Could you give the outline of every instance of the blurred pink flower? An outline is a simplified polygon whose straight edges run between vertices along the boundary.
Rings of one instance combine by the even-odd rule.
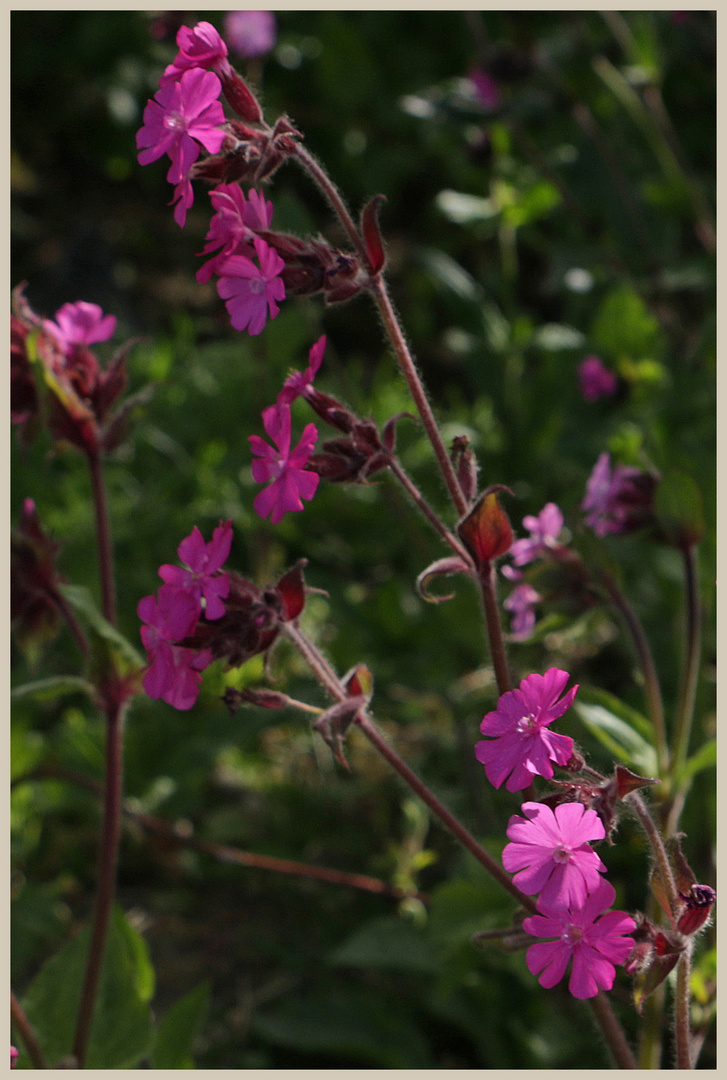
[[[212,539],[209,543],[205,542],[199,529],[194,525],[192,533],[181,542],[178,549],[179,559],[186,564],[186,569],[168,564],[160,566],[159,575],[166,584],[184,591],[196,600],[201,611],[200,599],[205,600],[204,615],[207,620],[220,619],[225,613],[224,598],[228,596],[230,584],[228,575],[219,571],[229,555],[232,541],[232,522],[229,520],[215,528]]]
[[[586,513],[585,522],[599,538],[612,533],[623,533],[646,523],[651,515],[655,482],[654,478],[637,468],[618,464],[612,468],[609,454],[605,451],[599,457],[587,482],[586,493],[580,507]]]
[[[616,375],[604,366],[600,358],[594,355],[589,355],[579,364],[578,375],[582,396],[588,402],[594,402],[603,397],[614,395],[618,388],[618,381]]]
[[[179,51],[172,64],[167,67],[160,80],[160,86],[165,86],[178,80],[184,72],[194,68],[208,69],[225,61],[228,54],[227,46],[217,31],[209,22],[201,21],[192,28],[181,26],[175,38]]]
[[[67,354],[75,345],[89,345],[108,340],[115,332],[117,320],[114,315],[104,315],[100,306],[93,303],[79,301],[65,304],[56,312],[55,322],[47,319],[43,320],[43,327],[53,335]]]
[[[277,404],[289,404],[304,393],[306,389],[313,381],[321,365],[326,345],[326,336],[322,335],[311,348],[309,352],[309,366],[302,372],[296,371],[287,377],[277,398]]]
[[[10,1069],[15,1069],[19,1055],[18,1049],[11,1045],[10,1050]]]
[[[317,427],[311,423],[307,425],[297,446],[291,452],[291,413],[289,404],[276,404],[265,409],[262,414],[264,428],[276,447],[271,446],[260,437],[254,435],[249,437],[252,453],[262,460],[252,462],[252,476],[257,483],[271,483],[257,495],[254,501],[254,509],[263,518],[270,516],[272,524],[278,524],[286,513],[304,510],[303,501],[312,499],[317,489],[320,477],[315,473],[304,468],[314,448],[318,435]]]
[[[511,546],[509,553],[515,566],[522,566],[545,554],[549,548],[555,547],[563,525],[563,514],[555,503],[547,503],[538,516],[526,515],[523,519],[523,526],[529,530],[532,535],[528,538],[515,540]]]
[[[505,693],[498,700],[497,709],[485,715],[480,727],[481,733],[489,737],[475,745],[475,756],[484,765],[488,779],[498,789],[507,779],[506,788],[512,792],[521,790],[529,785],[536,774],[550,780],[553,775],[552,760],[561,766],[567,764],[572,754],[573,742],[571,738],[548,731],[547,727],[570,708],[578,688],[574,686],[558,701],[558,696],[564,689],[569,677],[567,672],[552,667],[544,675],[532,674],[521,681],[519,688]]]
[[[475,91],[475,95],[480,104],[487,110],[494,110],[499,106],[501,99],[499,87],[495,79],[489,74],[481,68],[475,68],[469,71],[469,79],[473,85]]]
[[[527,582],[516,586],[502,604],[504,608],[514,614],[511,626],[511,631],[514,636],[520,639],[525,639],[531,635],[536,619],[534,605],[542,600],[542,596]]]
[[[144,124],[136,136],[139,163],[145,165],[156,160],[165,153],[171,158],[171,164],[167,177],[170,183],[178,184],[186,179],[200,152],[200,143],[209,153],[218,153],[225,136],[218,126],[226,120],[219,99],[222,85],[216,75],[200,68],[193,68],[182,73],[180,80],[159,89],[153,100],[148,102],[143,115]]]
[[[187,213],[193,204],[194,198],[194,194],[191,182],[189,176],[185,176],[175,187],[172,199],[169,204],[174,206],[174,219],[181,229],[185,226]]]
[[[596,811],[575,802],[561,803],[553,809],[543,803],[527,802],[520,807],[524,816],[512,815],[507,828],[507,835],[511,842],[503,849],[502,860],[504,868],[514,875],[513,882],[529,896],[540,892],[540,902],[554,908],[582,907],[588,894],[598,887],[600,876],[607,869],[588,841],[604,839],[605,828]]]
[[[254,245],[260,267],[256,266],[251,259],[241,255],[232,255],[222,262],[218,271],[221,275],[217,285],[219,295],[225,302],[234,328],[241,331],[246,329],[253,336],[262,332],[268,317],[273,318],[280,312],[276,302],[285,298],[285,286],[279,275],[285,266],[284,260],[260,238],[255,237]]]
[[[277,36],[277,26],[275,16],[272,11],[243,11],[228,11],[224,18],[224,34],[232,52],[247,59],[264,55],[273,49]]]
[[[625,963],[634,946],[634,940],[626,935],[636,929],[636,921],[623,911],[606,911],[615,900],[615,890],[608,881],[601,879],[595,889],[586,899],[582,907],[558,910],[539,901],[537,906],[541,914],[525,918],[522,928],[534,937],[556,938],[552,941],[536,943],[528,949],[526,957],[527,966],[533,975],[540,974],[539,983],[546,988],[552,988],[562,979],[571,960],[572,968],[569,983],[569,992],[578,999],[587,999],[596,996],[600,989],[610,991],[615,980],[615,965]]]

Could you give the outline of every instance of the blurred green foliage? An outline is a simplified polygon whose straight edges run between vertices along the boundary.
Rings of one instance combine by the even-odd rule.
[[[380,191],[392,294],[446,436],[469,434],[486,483],[508,484],[513,525],[555,500],[585,554],[610,560],[649,637],[673,722],[683,634],[681,569],[677,553],[641,534],[597,542],[582,530],[579,506],[592,465],[605,448],[625,462],[684,472],[698,485],[706,531],[699,555],[705,634],[693,750],[714,735],[715,305],[709,218],[715,194],[715,13],[629,12],[606,19],[594,12],[376,11],[280,11],[277,51],[247,72],[261,88],[267,119],[288,112],[355,210]],[[149,12],[15,11],[12,15],[13,285],[25,279],[32,306],[49,316],[66,301],[93,300],[120,317],[116,341],[141,336],[130,357],[132,390],[153,381],[156,395],[107,467],[122,632],[138,647],[137,602],[158,587],[157,570],[196,523],[207,538],[220,519],[232,518],[236,533],[229,565],[265,584],[300,557],[308,558],[307,582],[325,592],[310,598],[305,619],[340,671],[364,661],[375,675],[374,712],[404,757],[498,858],[515,801],[488,788],[472,751],[481,718],[497,698],[476,596],[463,581],[447,604],[425,605],[413,582],[442,549],[389,479],[367,488],[323,487],[306,510],[273,528],[253,515],[248,434],[261,432],[260,412],[322,331],[330,340],[319,385],[380,422],[412,406],[366,297],[335,307],[289,302],[258,339],[233,332],[213,286],[199,287],[194,278],[211,211],[201,186],[184,232],[172,220],[164,165],[137,166],[133,133],[175,45],[151,38]],[[374,875],[428,893],[429,907],[218,862],[145,833],[130,820],[122,844],[116,953],[138,937],[156,972],[156,989],[138,993],[138,1053],[164,1069],[190,1065],[192,1049],[179,1033],[199,1030],[192,1057],[199,1068],[600,1068],[609,1064],[580,1007],[562,987],[543,992],[527,972],[523,954],[476,949],[470,935],[508,923],[512,904],[406,792],[355,733],[349,743],[350,776],[337,769],[300,715],[249,710],[231,718],[219,701],[225,675],[211,668],[197,706],[188,714],[142,697],[134,705],[126,732],[125,790],[134,805],[220,844]],[[59,774],[103,775],[103,724],[72,682],[61,696],[21,696],[13,706],[13,778],[45,766],[58,775],[20,783],[12,793],[13,981],[22,992],[60,947],[79,957],[93,894],[99,810],[95,796]],[[69,581],[97,591],[89,481],[82,461],[40,439],[25,451],[13,444],[13,516],[29,494],[61,548],[60,567]],[[642,691],[622,625],[599,609],[560,618],[511,653],[516,676],[561,665],[580,683],[610,692],[625,710],[643,710]],[[271,186],[276,228],[342,240],[324,202],[299,169],[287,165]],[[688,855],[700,881],[713,881],[714,783],[710,755],[702,753],[683,817]],[[649,860],[639,835],[626,820],[606,858],[623,907],[644,908]],[[420,426],[399,423],[400,456],[433,505],[447,515],[446,499]],[[598,767],[610,769],[614,745],[603,743],[604,707],[587,699],[561,722]],[[63,632],[35,666],[14,654],[14,685],[79,672],[72,639]],[[587,405],[578,390],[577,365],[594,352],[621,378],[618,397]],[[281,647],[273,669],[287,693],[320,704],[321,696],[296,657]],[[487,66],[501,99],[491,110],[478,103],[467,74]],[[49,964],[30,990],[38,1018],[58,990]],[[637,1027],[625,979],[614,994],[629,1032]],[[258,658],[239,677],[252,685],[263,677]],[[151,1011],[162,1023],[153,1048],[147,1028]],[[311,419],[298,401],[293,423]]]

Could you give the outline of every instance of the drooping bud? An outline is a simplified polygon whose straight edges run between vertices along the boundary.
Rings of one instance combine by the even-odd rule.
[[[241,691],[229,686],[221,699],[233,715],[237,712],[241,705],[246,704],[261,708],[274,710],[283,709],[294,703],[286,694],[270,690],[254,690],[246,689]]]
[[[305,602],[305,584],[303,570],[307,563],[308,559],[302,559],[281,577],[277,584],[276,589],[282,600],[285,613],[284,617],[285,621],[291,621],[297,617],[303,609]]]
[[[378,218],[378,213],[382,202],[386,201],[386,195],[379,194],[373,197],[365,206],[362,213],[362,233],[366,248],[371,276],[375,276],[382,270],[385,264],[385,253]]]
[[[262,121],[263,115],[260,105],[255,96],[245,81],[231,66],[228,71],[220,74],[223,93],[230,106],[243,121],[258,123]]]
[[[678,920],[677,929],[685,935],[691,935],[701,928],[710,916],[713,905],[716,899],[716,892],[711,887],[694,883],[691,887],[688,894],[680,894],[680,898],[685,902],[685,908]]]
[[[513,532],[507,515],[500,505],[497,496],[500,490],[510,491],[503,485],[493,485],[482,494],[472,509],[460,522],[457,527],[458,535],[473,558],[477,567],[482,568],[491,562],[507,553],[513,541]]]

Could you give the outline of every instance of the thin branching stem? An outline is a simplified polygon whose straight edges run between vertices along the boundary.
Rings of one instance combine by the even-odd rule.
[[[15,995],[11,990],[11,1020],[24,1044],[34,1067],[38,1069],[45,1069],[49,1068],[33,1028],[27,1016]]]

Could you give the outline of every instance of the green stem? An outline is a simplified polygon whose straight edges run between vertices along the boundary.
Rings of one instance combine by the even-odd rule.
[[[692,545],[685,545],[682,551],[685,576],[686,640],[684,667],[680,688],[671,765],[672,775],[678,775],[686,760],[693,718],[700,662],[701,644],[701,614],[699,597],[696,548]]]
[[[599,571],[599,578],[612,602],[623,618],[633,641],[643,675],[647,709],[654,733],[654,738],[660,777],[664,778],[668,775],[669,761],[669,751],[667,739],[663,704],[659,680],[648,641],[640,621],[611,576],[603,571]]]
[[[34,1067],[38,1069],[48,1069],[48,1065],[34,1031],[19,1001],[11,990],[11,1019],[26,1048]]]
[[[89,452],[87,456],[90,470],[95,516],[103,613],[108,622],[116,626],[116,608],[114,576],[110,527],[102,461],[100,452]]]
[[[84,1067],[100,980],[109,925],[115,892],[121,824],[123,767],[123,737],[124,709],[122,705],[108,708],[104,802],[104,816],[99,863],[96,905],[84,981],[78,1013],[73,1049],[79,1068]]]
[[[496,570],[494,564],[488,563],[482,570],[479,578],[482,595],[491,656],[495,672],[499,695],[502,695],[511,689],[511,682],[501,625],[496,593]]]

